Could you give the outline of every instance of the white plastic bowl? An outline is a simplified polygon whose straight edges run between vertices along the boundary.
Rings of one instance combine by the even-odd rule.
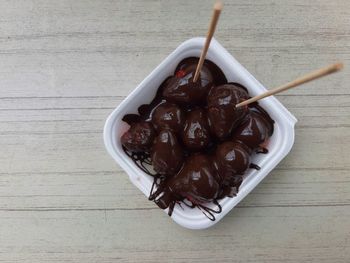
[[[173,74],[175,69],[179,62],[185,58],[193,56],[199,57],[201,51],[205,40],[204,38],[193,38],[183,43],[146,77],[137,88],[130,93],[110,115],[105,123],[104,132],[104,140],[106,148],[109,153],[115,160],[127,173],[132,183],[144,193],[148,197],[152,186],[153,178],[141,171],[127,155],[123,151],[120,140],[121,135],[130,127],[122,121],[123,115],[131,113],[137,113],[137,109],[140,105],[149,103],[153,99],[160,84],[169,76]],[[219,202],[222,207],[222,212],[215,215],[217,220],[211,221],[198,209],[192,209],[185,206],[182,208],[176,205],[171,218],[181,226],[192,229],[202,229],[210,227],[219,221],[264,179],[290,151],[294,142],[294,127],[297,120],[275,97],[269,97],[260,101],[260,105],[264,108],[275,121],[274,132],[271,138],[268,146],[269,154],[260,154],[253,156],[252,162],[262,167],[259,171],[250,169],[240,188],[239,192],[235,198],[224,198]],[[212,61],[220,67],[226,76],[229,82],[236,82],[244,85],[252,96],[262,93],[266,90],[241,64],[230,55],[226,49],[213,38],[206,58]]]

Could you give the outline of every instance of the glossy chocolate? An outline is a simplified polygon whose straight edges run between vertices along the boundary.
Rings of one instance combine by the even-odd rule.
[[[204,101],[209,91],[213,86],[213,84],[210,79],[206,79],[201,76],[196,82],[193,82],[194,73],[190,72],[182,77],[178,77],[174,76],[168,80],[167,85],[164,89],[163,95],[165,99],[171,102],[182,104],[190,104],[195,105],[199,104]]]
[[[206,113],[203,109],[197,109],[190,111],[187,115],[183,131],[182,137],[183,143],[188,149],[196,151],[196,150],[200,150],[204,149],[209,145],[211,141],[208,122],[207,118]]]
[[[257,111],[250,110],[242,123],[235,131],[232,137],[233,140],[238,141],[249,147],[251,149],[256,149],[260,146],[264,144],[269,137],[273,130],[273,123],[269,120],[264,117],[264,115]]]
[[[151,121],[151,119],[153,112],[158,106],[159,105],[165,102],[166,102],[162,94],[165,87],[167,83],[171,77],[168,77],[162,82],[157,91],[154,98],[153,99],[149,104],[144,104],[139,106],[138,108],[138,112],[141,120]],[[128,114],[124,116],[123,121],[133,121],[137,118],[134,117],[129,115],[136,115],[134,114]]]
[[[221,207],[217,201],[220,193],[224,192],[220,189],[219,178],[217,171],[213,165],[213,162],[209,156],[201,154],[194,154],[187,159],[183,167],[177,175],[166,179],[159,183],[155,183],[159,180],[154,180],[154,185],[157,184],[157,189],[154,193],[152,190],[149,199],[154,201],[160,208],[164,209],[169,208],[168,213],[171,217],[175,204],[181,202],[185,205],[191,208],[199,208],[207,218],[213,221],[215,220],[215,214],[220,213],[221,211]],[[216,205],[217,209],[210,208],[206,205],[210,202],[212,202]]]
[[[179,144],[176,136],[174,132],[170,130],[162,130],[157,136],[153,145],[151,153],[151,157],[153,168],[157,173],[164,175],[172,175],[178,172],[182,165],[184,160],[183,150]]]
[[[250,156],[251,150],[244,145],[238,142],[227,141],[217,146],[215,153],[215,162],[219,171],[219,173],[223,180],[230,177],[238,175],[243,175],[248,168],[249,168],[250,162],[251,157]]]
[[[149,198],[163,209],[169,208],[169,216],[177,203],[199,209],[211,220],[215,220],[215,214],[221,212],[221,207],[217,201],[223,198],[235,196],[243,180],[244,175],[248,168],[260,169],[258,165],[251,163],[251,155],[253,151],[267,153],[267,141],[273,132],[274,122],[263,108],[257,103],[237,109],[236,104],[249,98],[246,88],[237,83],[229,83],[221,70],[214,63],[205,60],[199,80],[196,84],[192,80],[199,58],[187,58],[180,62],[175,71],[175,75],[167,78],[160,86],[153,100],[148,104],[141,105],[138,109],[139,114],[127,114],[122,119],[132,127],[121,138],[123,148],[126,153],[142,171],[154,177],[154,181]],[[217,205],[215,209],[211,208],[213,204]],[[151,165],[156,173],[152,172]]]
[[[153,140],[155,136],[155,133],[151,123],[147,122],[141,121],[142,122],[132,123],[128,131],[123,134],[121,138],[121,142],[124,147],[128,150],[132,152],[148,152],[152,144]]]
[[[196,204],[197,203],[208,202],[213,201],[217,197],[219,190],[219,184],[217,180],[218,176],[215,168],[212,161],[208,156],[201,154],[195,154],[188,157],[183,167],[180,172],[173,177],[167,182],[167,186],[171,192],[177,196],[185,197],[189,200]]]
[[[207,79],[211,81],[216,86],[222,85],[227,83],[227,80],[224,74],[220,68],[210,60],[205,60],[204,62],[200,73],[202,78]],[[193,74],[196,70],[199,59],[199,58],[194,57],[190,57],[181,61],[177,67],[174,73],[175,75],[180,76],[184,73],[183,72],[187,73],[192,72]]]
[[[175,104],[165,102],[156,107],[152,114],[152,122],[157,131],[159,131],[165,129],[169,129],[174,131],[177,132],[181,129],[182,131],[184,120],[184,115],[183,111],[180,107]]]
[[[271,137],[274,131],[274,121],[266,111],[256,102],[249,105],[249,111],[258,113],[261,116],[265,123],[267,128],[268,132],[267,131],[269,137]]]
[[[246,113],[246,108],[244,107],[237,108],[235,107],[239,102],[244,100],[249,97],[247,93],[244,89],[237,85],[233,84],[226,84],[220,86],[214,87],[210,92],[207,99],[208,107],[208,114],[210,127],[213,134],[220,140],[224,140],[230,136],[234,128],[238,126]]]
[[[192,58],[188,58],[181,61],[175,71],[175,75],[169,78],[165,85],[163,91],[163,95],[165,99],[171,102],[182,104],[187,104],[187,106],[202,105],[205,101],[207,95],[211,88],[216,85],[227,83],[227,79],[219,68],[215,64],[210,61],[206,60],[205,61],[201,69],[199,79],[195,82],[193,82],[193,78],[195,73],[198,61],[198,58]],[[216,76],[214,78],[213,72]]]

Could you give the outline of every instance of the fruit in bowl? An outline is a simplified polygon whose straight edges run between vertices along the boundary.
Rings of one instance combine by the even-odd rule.
[[[269,173],[289,152],[294,142],[294,127],[296,120],[278,100],[272,96],[245,108],[244,117],[240,120],[240,124],[231,131],[230,136],[220,139],[214,134],[208,116],[208,97],[194,106],[184,103],[168,102],[163,97],[163,92],[170,75],[174,76],[180,69],[179,65],[191,63],[196,64],[205,42],[204,38],[194,38],[184,42],[174,51],[155,69],[140,84],[134,91],[130,93],[110,115],[106,121],[104,132],[104,139],[107,150],[114,159],[128,174],[132,183],[148,197],[158,191],[158,197],[154,196],[154,200],[159,206],[166,207],[165,212],[170,213],[165,194],[175,200],[171,218],[183,227],[194,229],[201,229],[210,227],[219,221],[259,184]],[[204,66],[209,69],[213,76],[213,87],[229,84],[246,88],[250,97],[266,92],[265,88],[214,39],[209,48]],[[206,171],[198,171],[203,177],[214,178],[221,188],[214,201],[204,202],[203,198],[198,198],[199,193],[191,193],[181,200],[177,190],[169,189],[169,185],[173,185],[174,181],[170,182],[171,178],[180,178],[180,174],[176,176],[186,164],[187,169],[181,172],[181,178],[191,177],[189,157],[199,155],[204,157],[198,158],[212,163],[214,167],[207,169],[212,176],[208,176]],[[162,129],[169,130],[174,134],[183,155],[180,170],[169,176],[164,174],[158,175],[152,166],[152,146]],[[153,140],[145,140],[144,151],[133,151],[123,146],[121,137],[138,122],[147,122],[151,128],[146,134],[150,134]],[[254,150],[246,145],[242,147],[241,140],[247,141],[250,137],[248,131],[250,127],[259,127],[247,112],[251,114],[256,106],[258,114],[265,116],[257,121],[259,125],[261,119],[266,119],[268,114],[275,122],[272,135],[266,136],[266,129],[262,129],[262,135],[257,142],[261,146]],[[167,119],[167,124],[161,127],[158,123],[153,124],[155,111],[151,110],[165,103],[173,105],[180,109],[180,115],[171,107],[165,107],[158,113],[161,119]],[[249,159],[242,162],[242,168],[228,169],[224,163],[238,163],[233,159],[229,159],[232,151],[240,158],[245,156],[247,151]],[[180,130],[175,131],[174,127],[171,123],[179,123]],[[221,156],[223,162],[219,164],[214,155]],[[265,154],[255,153],[264,151],[263,148],[267,148],[269,152]],[[249,164],[248,169],[242,174],[241,170]],[[254,165],[258,165],[262,169],[249,168]],[[197,207],[192,207],[192,200],[196,203]],[[204,196],[208,201],[210,196]],[[227,140],[229,145],[224,146]],[[182,65],[181,69],[187,68]],[[268,132],[272,130],[269,126]],[[178,76],[183,76],[183,72]]]
[[[162,209],[169,208],[168,212],[171,216],[175,204],[186,205],[192,208],[199,208],[211,220],[215,220],[215,213],[219,213],[222,209],[218,201],[223,198],[236,196],[246,171],[250,169],[261,169],[251,161],[251,154],[268,154],[268,140],[272,136],[274,128],[274,122],[267,112],[256,102],[245,107],[237,108],[235,105],[250,98],[248,91],[241,83],[228,83],[227,78],[219,67],[211,61],[206,60],[200,72],[199,79],[195,83],[193,79],[198,61],[197,57],[189,57],[181,61],[177,66],[173,75],[166,78],[157,90],[155,98],[147,104],[140,105],[137,113],[131,119],[128,113],[122,119],[131,126],[121,137],[121,143],[125,152],[135,163],[139,163],[149,175],[153,176],[153,186],[148,198],[154,201]],[[208,203],[217,205],[217,209],[209,208]]]

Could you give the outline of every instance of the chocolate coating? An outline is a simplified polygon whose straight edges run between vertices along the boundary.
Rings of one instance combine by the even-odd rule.
[[[217,200],[227,197],[232,197],[236,195],[243,180],[244,174],[248,168],[261,169],[258,165],[251,163],[251,155],[253,151],[257,153],[267,153],[266,141],[273,134],[274,122],[263,108],[256,102],[251,104],[246,107],[236,108],[236,104],[249,98],[247,88],[237,83],[229,83],[221,70],[213,63],[207,60],[204,62],[200,77],[196,84],[192,81],[199,58],[185,58],[176,68],[175,75],[167,78],[159,87],[152,102],[138,106],[138,114],[127,114],[123,118],[131,127],[121,138],[124,151],[142,171],[154,178],[153,185],[148,199],[153,201],[162,209],[169,208],[168,212],[170,216],[177,202],[190,207],[200,209],[209,220],[215,220],[215,214],[221,213],[221,207]],[[205,206],[207,202],[212,202],[209,206]]]
[[[246,108],[242,107],[238,108],[235,107],[239,102],[248,98],[249,97],[246,91],[241,87],[237,85],[233,84],[225,84],[211,89],[207,99],[208,105],[208,114],[210,127],[212,132],[218,139],[222,140],[230,136],[234,128],[238,126],[241,121],[246,113]]]
[[[208,122],[206,114],[204,110],[200,109],[196,109],[190,112],[189,112],[186,119],[184,128],[182,136],[183,142],[186,147],[191,150],[199,150],[203,149],[207,147],[211,141]]]
[[[227,141],[219,145],[216,150],[215,155],[215,162],[219,171],[220,177],[225,180],[227,178],[237,175],[243,175],[245,171],[249,168],[251,156],[250,158],[250,150],[241,143],[231,141]]]
[[[184,157],[183,150],[179,144],[177,140],[176,136],[174,132],[170,130],[162,130],[157,136],[153,145],[151,153],[151,157],[153,168],[157,173],[164,175],[172,175],[178,172],[182,165]]]
[[[243,122],[235,131],[232,138],[235,140],[240,142],[252,149],[256,149],[267,140],[270,136],[271,130],[273,126],[263,115],[258,112],[254,111],[250,111],[246,116]]]
[[[211,61],[209,60],[205,60],[204,62],[200,73],[202,78],[211,80],[211,82],[213,82],[215,86],[222,85],[227,83],[227,80],[224,74],[220,68]],[[190,58],[186,58],[180,62],[175,71],[175,75],[180,75],[181,77],[182,72],[188,73],[191,72],[195,72],[198,64],[199,58],[195,57],[188,57]],[[212,73],[209,76],[208,72]]]
[[[148,122],[141,121],[141,122],[132,123],[128,131],[123,134],[121,138],[121,142],[124,147],[128,150],[132,152],[148,152],[155,136],[155,132],[152,126],[153,125]]]
[[[175,76],[179,77],[179,78],[183,77],[188,74],[193,74],[194,76],[198,63],[199,59],[197,58],[190,58],[182,61],[179,64],[175,71]],[[204,62],[200,72],[200,78],[212,83],[214,82],[214,77],[208,66],[208,61],[207,61],[205,62]]]
[[[217,181],[218,176],[212,161],[208,156],[201,154],[189,156],[180,172],[170,179],[167,185],[171,192],[177,195],[188,199],[194,203],[208,202],[212,201],[217,197],[219,190],[219,184]]]
[[[175,76],[169,79],[165,88],[164,87],[163,95],[168,101],[181,104],[191,104],[195,105],[198,104],[204,100],[209,91],[212,87],[212,80],[203,78],[201,74],[197,82],[193,82],[194,73],[190,72],[180,78]]]
[[[182,128],[184,120],[183,112],[181,108],[174,104],[165,102],[165,103],[161,104],[157,107],[155,109],[152,115],[152,122],[155,128],[159,131],[163,129],[170,129],[177,132],[178,131]]]
[[[189,58],[180,62],[175,72],[175,76],[169,79],[164,88],[163,92],[163,96],[169,101],[182,104],[194,104],[192,105],[200,104],[204,100],[207,95],[209,91],[213,86],[214,79],[209,67],[217,67],[210,65],[214,63],[206,61],[201,69],[199,79],[195,82],[193,82],[193,78],[195,73],[198,61],[198,58]],[[220,82],[226,81],[226,77],[223,81],[221,76]]]
[[[256,102],[250,105],[249,111],[254,112],[255,112],[261,116],[261,117],[264,121],[268,130],[268,136],[271,137],[274,131],[274,121],[266,111]]]

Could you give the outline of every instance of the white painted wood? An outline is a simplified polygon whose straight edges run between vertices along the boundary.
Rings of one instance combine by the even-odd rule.
[[[205,35],[211,13],[212,1],[178,1],[164,0],[104,1],[82,0],[74,1],[0,0],[0,262],[284,262],[350,262],[350,158],[348,154],[350,142],[350,74],[347,66],[343,72],[277,96],[299,120],[296,132],[296,143],[290,155],[244,201],[216,226],[205,231],[189,231],[176,225],[129,182],[127,176],[106,153],[102,139],[102,131],[105,118],[148,73],[181,42],[191,37]],[[277,86],[313,69],[341,60],[350,66],[350,2],[346,0],[327,1],[323,0],[309,1],[238,0],[226,2],[215,37],[259,80],[268,87]]]

